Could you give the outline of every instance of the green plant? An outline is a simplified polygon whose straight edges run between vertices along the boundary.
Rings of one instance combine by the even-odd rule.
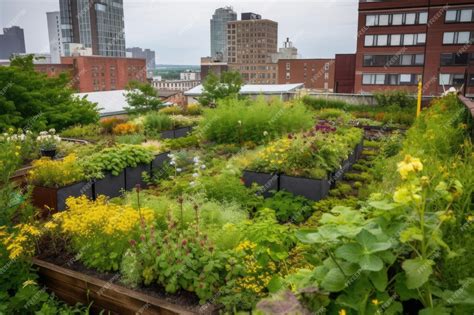
[[[52,150],[56,149],[57,146],[61,140],[61,138],[55,134],[55,130],[53,129],[48,130],[50,131],[41,131],[38,136],[37,139],[38,144],[42,150]]]
[[[88,125],[77,125],[70,127],[66,129],[61,132],[61,137],[65,138],[86,139],[98,139],[102,133],[102,130],[100,126],[96,124],[90,124]]]
[[[195,147],[199,145],[199,140],[197,136],[193,134],[190,135],[185,137],[176,138],[172,139],[164,139],[163,142],[164,147],[169,150],[177,150],[185,148],[194,147]]]
[[[280,222],[290,222],[298,224],[306,220],[313,210],[311,201],[303,197],[299,196],[294,196],[293,194],[283,191],[276,192],[271,198],[265,199],[263,203],[263,207],[271,209],[275,211],[276,218]]]
[[[173,128],[173,120],[167,115],[155,112],[151,112],[146,115],[144,119],[144,123],[145,133],[148,135],[158,135],[161,131],[174,129]]]
[[[145,143],[145,136],[142,134],[133,134],[129,135],[123,135],[115,137],[115,141],[120,144],[129,144],[138,145],[143,143],[144,141]]]
[[[243,83],[240,73],[236,71],[226,71],[218,76],[212,72],[208,75],[203,83],[203,91],[202,95],[199,99],[200,103],[205,106],[212,106],[216,104],[219,100],[229,98],[237,98],[239,92]]]
[[[67,156],[62,160],[52,160],[49,158],[42,158],[33,162],[32,165],[32,169],[28,173],[28,178],[31,183],[36,186],[53,187],[60,188],[85,179],[85,172],[80,163],[77,162],[77,157],[73,154]]]
[[[410,108],[414,108],[416,104],[416,99],[405,91],[396,90],[394,91],[386,91],[378,93],[374,93],[374,96],[379,106],[397,106],[401,108],[405,108],[406,107]]]
[[[143,113],[149,111],[155,111],[159,109],[164,106],[155,89],[155,88],[148,83],[142,83],[137,81],[133,81],[128,84],[127,88],[127,92],[125,95],[129,107],[126,108],[129,113]]]
[[[234,99],[220,102],[216,109],[206,109],[203,115],[203,119],[200,123],[198,132],[207,140],[219,143],[234,143],[242,145],[247,142],[262,143],[266,142],[288,132],[295,132],[310,127],[312,123],[311,116],[301,103],[285,104],[280,101],[274,101],[269,103],[263,98],[259,98],[254,101],[236,100]]]

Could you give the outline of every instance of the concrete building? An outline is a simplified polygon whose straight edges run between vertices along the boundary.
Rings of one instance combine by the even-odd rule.
[[[227,24],[229,21],[233,21],[237,20],[237,14],[233,11],[232,7],[216,8],[215,12],[210,21],[211,53],[211,58],[223,62],[227,60],[228,43],[227,30]]]
[[[59,10],[54,12],[47,12],[47,23],[48,27],[49,43],[51,59],[51,63],[60,63],[60,59],[63,55],[62,39],[61,30],[61,23],[60,14]]]
[[[63,47],[64,56],[91,56],[93,55],[92,48],[88,48],[83,46],[85,45],[78,43],[65,43],[62,45]]]
[[[155,70],[156,66],[156,58],[155,51],[148,49],[143,49],[139,47],[133,47],[131,48],[127,48],[126,51],[127,53],[131,53],[131,57],[134,58],[142,58],[146,59],[147,73],[150,78],[153,76],[153,71]]]
[[[219,76],[224,72],[228,71],[228,65],[226,62],[216,61],[214,60],[210,57],[201,57],[200,69],[201,71],[200,72],[201,80],[204,81],[209,73],[213,73]]]
[[[438,95],[450,87],[463,88],[467,94],[474,94],[474,30],[474,0],[409,0],[387,1],[369,1],[359,0],[359,15],[355,81],[355,93],[369,93],[384,90],[404,89],[415,94],[418,80],[422,80],[424,87],[424,95]]]
[[[152,85],[158,90],[179,91],[186,91],[193,88],[193,87],[197,86],[202,82],[199,80],[163,80],[157,81],[153,80]]]
[[[140,59],[120,57],[88,56],[72,56],[70,57],[62,57],[61,64],[51,64],[35,65],[36,70],[43,72],[51,76],[56,76],[63,72],[68,72],[71,76],[71,86],[79,92],[89,92],[102,91],[121,90],[126,88],[129,82],[134,81],[138,81],[143,83],[147,82],[146,75],[146,67],[144,59]]]
[[[279,59],[298,59],[299,57],[297,48],[293,46],[293,44],[288,37],[284,43],[283,42],[283,47],[280,47],[278,52],[274,54],[271,55],[272,64],[273,63],[277,63]]]
[[[13,26],[9,28],[3,28],[3,34],[0,34],[0,59],[9,59],[13,54],[18,53],[25,53],[26,51],[25,46],[24,33],[23,29],[17,26]]]
[[[251,84],[243,85],[240,90],[239,94],[245,96],[252,98],[256,98],[262,96],[269,100],[269,99],[276,98],[281,100],[286,101],[293,99],[300,89],[303,88],[303,84],[280,84],[264,85],[260,84],[256,85]],[[187,98],[187,104],[193,104],[198,103],[198,98],[202,95],[203,91],[203,85],[198,85],[192,89],[184,92],[184,94]]]
[[[278,59],[278,84],[304,83],[304,88],[319,91],[332,92],[334,88],[335,59]]]
[[[62,37],[63,43],[78,43],[83,44],[85,48],[91,48],[94,55],[124,57],[126,56],[125,48],[124,25],[123,0],[59,0],[60,4],[60,10]]]
[[[187,70],[185,71],[180,73],[180,80],[195,80],[199,81],[201,80],[201,76],[200,72],[196,71]]]
[[[278,23],[267,19],[261,19],[260,15],[253,13],[242,13],[242,20],[229,22],[227,30],[228,38],[228,65],[230,70],[234,70],[240,72],[244,81],[248,83],[265,84],[276,84],[278,80],[277,75],[277,65],[271,61],[271,55],[277,53],[278,33]]]

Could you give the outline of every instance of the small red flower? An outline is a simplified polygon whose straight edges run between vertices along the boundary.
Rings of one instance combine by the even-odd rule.
[[[132,240],[129,241],[130,244],[133,248],[136,244],[136,241],[132,239]]]

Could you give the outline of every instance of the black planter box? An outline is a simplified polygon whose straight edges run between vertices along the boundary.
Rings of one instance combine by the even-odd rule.
[[[164,139],[173,139],[174,137],[174,130],[169,130],[165,131],[162,131],[161,134],[161,138]]]
[[[255,183],[261,187],[256,194],[263,195],[264,197],[268,197],[272,195],[271,191],[275,191],[279,190],[279,175],[274,173],[266,173],[250,171],[245,170],[243,173],[243,181],[245,186],[249,187]]]
[[[155,157],[150,164],[151,164],[151,174],[153,177],[160,173],[165,171],[165,168],[169,166],[169,162],[170,158],[169,159],[168,155],[170,152],[165,152],[155,156]]]
[[[146,188],[147,184],[143,179],[142,173],[145,172],[149,175],[150,175],[151,169],[151,164],[140,164],[136,166],[138,167],[127,167],[125,170],[125,189],[127,190],[131,190],[133,189],[139,184],[141,188]]]
[[[119,175],[115,176],[110,173],[107,173],[104,178],[95,181],[94,186],[94,199],[96,199],[99,195],[103,195],[107,196],[111,198],[117,197],[121,195],[123,189],[125,189],[125,176],[124,171],[121,171]]]
[[[84,195],[91,199],[93,198],[93,182],[83,182],[75,183],[64,187],[54,188],[35,186],[32,193],[32,202],[35,206],[44,210],[48,208],[52,209],[54,211],[60,211],[65,210],[66,206],[66,199],[70,197],[78,197]]]
[[[363,138],[360,143],[357,145],[355,150],[356,154],[356,160],[357,160],[361,157],[363,149]]]
[[[325,179],[313,179],[298,177],[289,176],[281,174],[280,177],[280,190],[284,190],[294,194],[295,195],[302,196],[306,198],[314,201],[318,201],[325,198],[329,192],[330,184],[329,180]]]
[[[174,138],[186,137],[191,131],[192,129],[192,127],[183,127],[174,130]]]
[[[340,169],[339,169],[332,173],[330,177],[331,179],[331,188],[334,188],[337,181],[338,181],[342,178],[345,173],[351,169],[352,164],[354,164],[351,159],[351,157],[350,157],[342,163]],[[355,156],[354,154],[354,158],[355,160]]]

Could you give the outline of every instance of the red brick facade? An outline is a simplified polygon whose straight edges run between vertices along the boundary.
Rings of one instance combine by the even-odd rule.
[[[75,56],[73,57],[61,57],[61,64],[43,64],[35,65],[36,69],[51,76],[55,76],[62,72],[67,71],[71,74],[71,86],[81,93],[88,92],[118,90],[125,89],[128,83],[132,81],[146,82],[146,60],[137,58],[108,57],[96,56]]]
[[[334,87],[334,68],[335,60],[333,59],[280,59],[278,62],[278,83],[281,84],[304,83],[304,87],[308,89],[327,91],[333,91]]]
[[[335,59],[335,64],[334,87],[334,92],[339,93],[347,93],[351,94],[354,93],[354,87],[356,60],[356,54],[336,54]]]
[[[368,2],[361,0],[359,4],[359,15],[355,83],[355,93],[369,93],[382,90],[403,89],[412,92],[417,91],[417,80],[422,79],[424,87],[424,95],[440,95],[444,90],[443,81],[446,89],[453,86],[459,89],[464,84],[467,94],[474,94],[474,14],[474,0],[407,0],[375,2]]]

